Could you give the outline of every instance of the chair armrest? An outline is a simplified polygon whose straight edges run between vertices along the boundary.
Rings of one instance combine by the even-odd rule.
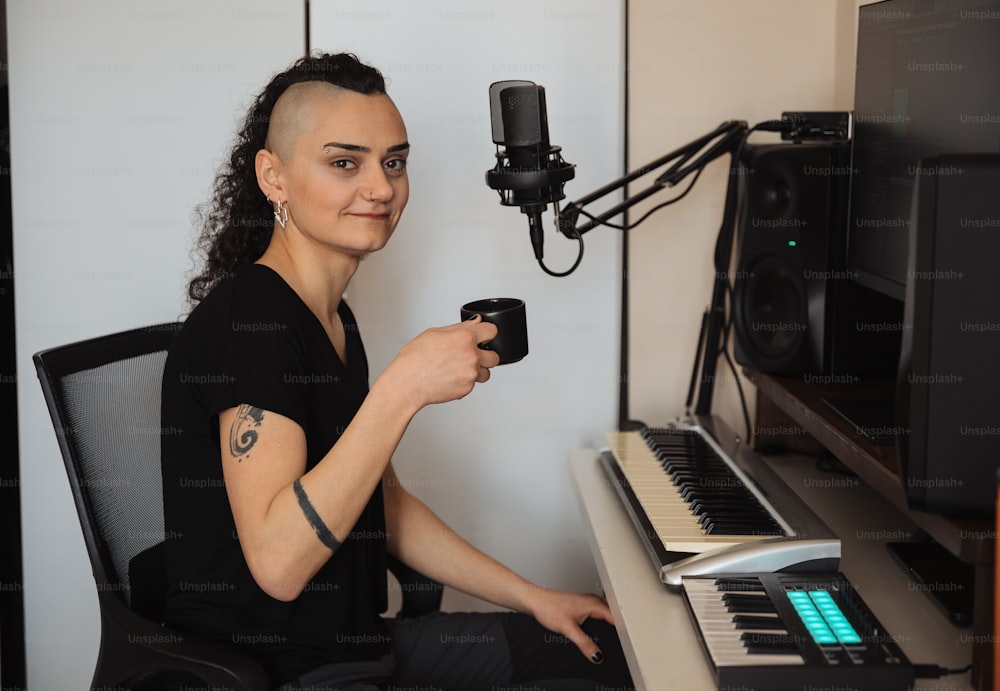
[[[93,686],[103,688],[117,687],[130,676],[149,671],[163,671],[184,672],[209,684],[210,688],[240,691],[270,691],[271,684],[262,666],[253,659],[235,648],[179,631],[143,618],[128,608],[114,593],[101,593],[102,635],[101,649]],[[116,679],[102,677],[103,670],[115,670]]]

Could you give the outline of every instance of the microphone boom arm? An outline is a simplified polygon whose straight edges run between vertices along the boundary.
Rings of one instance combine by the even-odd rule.
[[[711,132],[615,180],[572,202],[562,209],[557,220],[558,230],[567,237],[575,238],[602,224],[665,188],[674,186],[693,172],[700,169],[712,161],[728,153],[734,153],[748,132],[747,123],[743,121],[726,121]],[[585,206],[672,162],[673,166],[662,174],[648,187],[578,226],[577,222]],[[695,158],[694,156],[710,144],[709,148]]]
[[[715,271],[711,301],[703,316],[686,405],[689,411],[693,402],[695,415],[710,415],[715,385],[717,360],[720,354],[720,344],[724,344],[728,262],[733,241],[737,202],[736,169],[740,151],[751,130],[745,121],[725,121],[714,130],[671,152],[568,204],[560,213],[556,206],[556,222],[558,230],[565,236],[579,240],[582,235],[665,188],[674,186],[709,163],[727,154],[733,155],[734,162],[727,176],[727,189],[721,225],[717,238],[713,262]],[[672,162],[670,167],[656,178],[652,184],[578,226],[577,222],[585,206]],[[626,380],[623,376],[619,427],[624,429],[629,423],[625,410]],[[623,331],[627,328],[623,320]]]

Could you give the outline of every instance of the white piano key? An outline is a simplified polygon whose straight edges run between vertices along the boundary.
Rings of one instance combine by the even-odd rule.
[[[640,434],[633,432],[619,432],[606,435],[614,457],[633,490],[645,514],[667,551],[674,552],[699,553],[745,543],[773,539],[775,535],[708,535],[698,521],[699,517],[693,514],[680,492]],[[775,519],[782,522],[772,509],[763,504]]]

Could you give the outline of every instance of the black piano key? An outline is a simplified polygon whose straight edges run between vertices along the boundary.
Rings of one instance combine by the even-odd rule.
[[[717,458],[717,453],[709,446],[656,444],[650,445],[650,449],[656,454],[662,456],[674,456],[680,458],[688,458],[692,459],[701,458]]]
[[[745,534],[784,535],[785,531],[781,528],[767,512],[750,508],[744,506],[740,507],[721,508],[701,507],[697,510],[692,510],[692,514],[698,517],[698,522],[708,533],[725,534]]]
[[[685,484],[689,486],[722,491],[723,490],[750,492],[743,483],[730,472],[725,472],[729,468],[710,473],[682,471],[668,475],[677,485]]]
[[[699,517],[697,522],[702,528],[708,532],[714,531],[735,530],[740,530],[751,533],[758,532],[762,530],[768,530],[771,528],[766,523],[743,520],[737,517],[721,517],[717,518],[709,515],[704,515]]]
[[[659,463],[665,472],[673,477],[681,477],[685,479],[694,479],[718,477],[730,479],[730,483],[739,481],[733,477],[731,469],[725,462],[720,460],[712,463],[692,464],[682,464],[669,460]]]
[[[708,513],[700,515],[697,520],[698,524],[707,530],[709,527],[724,528],[742,528],[751,531],[759,529],[769,529],[770,525],[763,520],[744,517],[740,515],[730,515],[724,514],[716,515]]]
[[[701,494],[708,497],[715,496],[727,496],[754,497],[749,489],[740,484],[734,484],[730,478],[716,475],[678,475],[669,477],[679,492],[687,491],[694,495]]]
[[[695,467],[706,464],[714,464],[721,459],[713,449],[697,450],[682,450],[651,447],[650,449],[654,456],[659,462],[673,464],[679,467]]]
[[[673,450],[657,449],[651,449],[654,455],[661,464],[670,464],[679,467],[697,467],[700,465],[712,465],[716,463],[720,460],[719,456],[712,450],[693,452],[678,452]]]
[[[710,535],[741,535],[752,534],[781,536],[785,533],[765,508],[721,456],[694,430],[658,430],[647,428],[640,433],[694,516],[698,517],[703,530]]]
[[[767,513],[758,511],[745,507],[707,506],[700,506],[698,511],[692,510],[692,514],[700,517],[703,524],[708,520],[712,520],[717,523],[732,524],[742,523],[747,525],[764,526],[772,525],[770,517]]]
[[[677,453],[690,453],[709,452],[713,449],[698,437],[692,437],[684,439],[668,436],[660,436],[656,437],[648,437],[646,441],[650,448],[663,451],[669,451]]]
[[[722,468],[720,472],[710,473],[685,471],[670,473],[673,482],[678,485],[686,483],[688,485],[717,490],[735,490],[748,491],[740,480],[731,474],[725,474]]]
[[[688,482],[678,486],[678,493],[688,501],[692,501],[698,499],[703,499],[710,500],[718,498],[726,498],[738,501],[746,501],[754,495],[744,488],[711,488],[695,483]]]
[[[785,532],[778,527],[763,526],[755,527],[748,527],[746,523],[732,522],[716,522],[709,520],[701,524],[702,528],[706,534],[719,536],[728,535],[745,535],[750,534],[764,536],[774,535],[775,536],[784,536]]]
[[[694,483],[686,482],[678,485],[678,492],[685,496],[686,501],[701,500],[708,503],[717,502],[732,502],[760,506],[755,497],[748,491],[744,489],[724,488],[714,488],[702,486]]]
[[[748,505],[746,501],[737,496],[729,496],[713,497],[696,497],[688,502],[690,510],[694,513],[715,513],[719,515],[768,516],[768,512],[760,506]]]
[[[758,577],[727,577],[717,578],[713,583],[718,591],[723,592],[765,592],[765,587]]]
[[[765,521],[770,518],[768,513],[758,508],[745,505],[697,502],[690,505],[692,513],[722,520],[731,520],[751,522]]]
[[[759,525],[763,525],[767,524],[768,514],[744,507],[709,506],[704,508],[695,515],[701,516],[702,523],[708,520],[712,520],[718,523],[741,523]]]
[[[701,517],[706,520],[713,519],[719,523],[743,523],[757,525],[772,525],[770,515],[763,511],[745,506],[698,504],[695,508],[691,508],[692,515]]]
[[[653,448],[664,450],[669,450],[681,453],[710,453],[715,450],[698,435],[685,438],[672,437],[662,437],[647,440],[647,443]]]
[[[766,511],[753,497],[738,493],[722,492],[717,494],[700,489],[696,489],[688,487],[678,492],[689,506],[697,501],[699,505],[707,507],[733,505],[761,511]]]
[[[786,631],[786,625],[779,617],[770,617],[738,614],[731,618],[735,629],[758,629],[778,631]]]
[[[706,496],[694,496],[688,503],[690,510],[696,513],[708,513],[715,511],[720,513],[729,512],[735,513],[741,511],[747,515],[769,515],[762,507],[749,505],[745,499],[737,495],[723,495],[718,497]]]
[[[745,632],[740,637],[749,653],[760,654],[792,654],[800,652],[796,637],[788,634],[768,633],[759,633]]]
[[[653,444],[648,447],[657,455],[663,457],[673,456],[679,458],[697,459],[698,458],[718,458],[717,452],[709,446],[705,445],[700,446],[686,445]]]
[[[694,490],[710,491],[750,492],[747,488],[734,479],[732,475],[726,475],[722,472],[704,473],[677,472],[666,474],[673,484],[679,487],[690,488]]]
[[[770,599],[765,596],[753,594],[735,593],[724,593],[721,598],[728,612],[733,613],[777,613],[774,603]]]

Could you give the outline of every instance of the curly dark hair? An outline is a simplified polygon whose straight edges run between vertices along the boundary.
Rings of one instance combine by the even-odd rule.
[[[274,220],[271,204],[261,192],[256,179],[255,158],[258,151],[264,147],[272,112],[280,96],[293,84],[312,81],[322,81],[366,95],[386,94],[384,78],[378,70],[362,63],[352,54],[336,54],[318,54],[301,58],[285,71],[275,75],[254,101],[235,140],[228,162],[217,174],[214,182],[212,199],[198,209],[201,220],[201,233],[193,249],[203,263],[203,269],[188,284],[188,298],[193,306],[205,298],[218,283],[238,266],[253,263],[262,255],[270,242]]]

